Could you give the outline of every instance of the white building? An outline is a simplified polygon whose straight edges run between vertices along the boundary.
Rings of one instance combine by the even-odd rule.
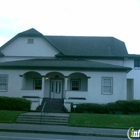
[[[18,34],[2,46],[0,50],[0,96],[19,97],[23,97],[28,99],[32,101],[32,110],[35,110],[43,101],[56,100],[62,100],[65,106],[68,110],[70,107],[70,103],[104,103],[113,102],[117,100],[138,99],[140,98],[140,93],[139,95],[140,88],[139,84],[140,74],[140,55],[132,55],[128,54],[125,44],[121,41],[113,37],[91,37],[69,36],[45,36],[39,32],[34,29],[29,30],[25,31]]]

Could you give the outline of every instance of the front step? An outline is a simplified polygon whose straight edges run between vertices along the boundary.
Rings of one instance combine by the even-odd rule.
[[[42,109],[45,102],[46,102],[46,105],[44,109],[44,112],[53,113],[64,113],[64,99],[59,99],[47,98],[43,98],[42,104],[38,107],[37,107],[36,111],[40,112]]]
[[[64,115],[58,114],[60,115],[55,114],[57,115],[50,114],[42,115],[42,118],[39,112],[38,115],[37,115],[33,113],[31,115],[29,114],[22,114],[17,118],[16,123],[20,123],[33,124],[41,124],[56,125],[66,125],[68,124],[69,116],[70,115]]]

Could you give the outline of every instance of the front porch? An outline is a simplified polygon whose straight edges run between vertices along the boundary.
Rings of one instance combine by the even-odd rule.
[[[29,72],[27,72],[22,75],[21,76],[21,89],[20,91],[21,97],[26,97],[26,99],[28,99],[32,101],[32,110],[35,110],[42,102],[44,98],[53,99],[65,99],[65,101],[76,99],[77,100],[86,100],[88,95],[88,78],[85,74],[81,73],[72,73],[67,76],[66,77],[63,73],[57,72],[50,72],[45,75],[41,75],[39,72],[31,71]]]

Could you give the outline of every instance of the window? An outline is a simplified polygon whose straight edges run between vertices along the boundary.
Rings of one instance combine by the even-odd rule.
[[[134,69],[140,69],[140,60],[139,59],[135,59],[134,62]]]
[[[102,94],[113,94],[113,78],[109,77],[103,77],[102,80]]]
[[[80,89],[80,80],[71,80],[71,90],[79,91]]]
[[[34,43],[34,39],[28,39],[27,42],[29,44],[33,44]]]
[[[6,75],[0,75],[0,91],[7,91],[8,85],[8,76]]]
[[[34,89],[42,89],[42,79],[34,79]]]

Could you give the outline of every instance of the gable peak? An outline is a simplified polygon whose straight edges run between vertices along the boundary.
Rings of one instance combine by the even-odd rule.
[[[33,28],[29,29],[18,34],[18,36],[24,37],[28,37],[26,36],[31,37],[29,36],[36,37],[42,37],[43,36],[40,32]]]

